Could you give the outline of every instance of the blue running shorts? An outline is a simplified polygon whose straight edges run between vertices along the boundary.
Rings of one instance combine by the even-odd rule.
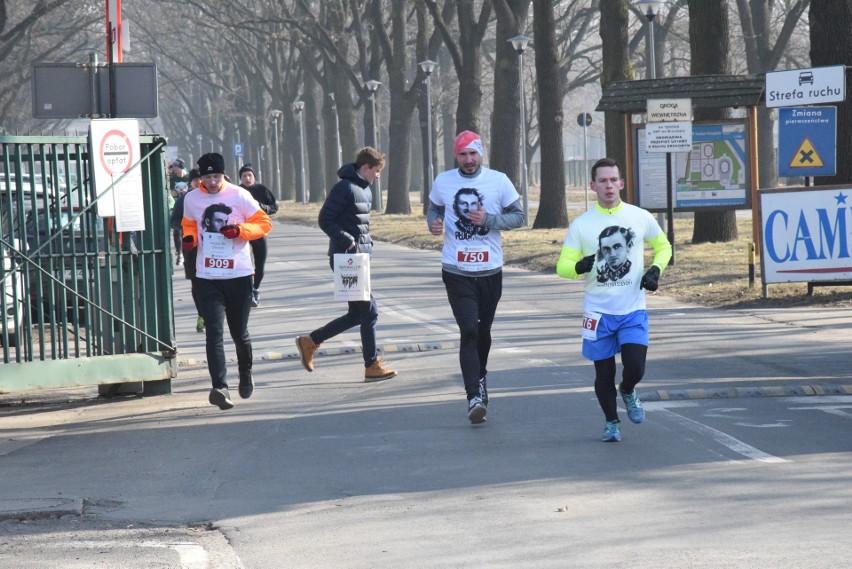
[[[625,315],[616,315],[602,314],[597,325],[597,339],[583,339],[582,352],[583,356],[592,361],[597,361],[607,359],[619,353],[623,344],[630,343],[638,344],[647,346],[649,342],[647,311],[643,309],[635,311]]]

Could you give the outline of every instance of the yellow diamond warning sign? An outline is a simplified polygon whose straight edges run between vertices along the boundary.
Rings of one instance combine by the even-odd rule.
[[[792,168],[819,168],[824,166],[823,162],[809,139],[805,138],[795,153],[789,165]]]

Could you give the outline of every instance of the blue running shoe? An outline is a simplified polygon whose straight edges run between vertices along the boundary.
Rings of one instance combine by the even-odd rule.
[[[621,395],[627,410],[628,417],[630,421],[636,424],[642,423],[645,417],[644,409],[640,400],[635,390],[630,394],[626,394],[622,392]]]
[[[621,442],[622,438],[620,432],[620,421],[618,420],[606,422],[605,429],[601,439],[604,442]]]

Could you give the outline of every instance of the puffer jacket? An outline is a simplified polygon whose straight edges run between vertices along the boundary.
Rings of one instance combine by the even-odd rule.
[[[372,195],[369,184],[357,174],[354,163],[350,163],[341,167],[337,173],[340,180],[331,189],[319,213],[318,220],[319,226],[330,238],[328,253],[331,261],[334,254],[344,253],[354,240],[357,249],[349,253],[372,253],[372,242],[369,232]]]

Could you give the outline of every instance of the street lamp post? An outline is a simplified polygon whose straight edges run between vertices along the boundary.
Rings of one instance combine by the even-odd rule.
[[[431,101],[430,82],[431,74],[437,66],[437,62],[428,59],[418,63],[418,64],[426,76],[424,81],[426,86],[425,94],[426,98],[427,141],[425,177],[422,193],[421,201],[424,214],[427,210],[429,191],[430,186],[434,178],[433,149],[432,114],[431,107]]]
[[[282,110],[272,109],[270,113],[273,120],[273,141],[274,163],[275,173],[274,180],[276,195],[278,200],[282,200],[281,187],[280,157],[279,146],[279,119],[283,114]]]
[[[334,115],[334,133],[333,133],[337,155],[337,160],[335,164],[339,166],[342,164],[342,152],[340,138],[339,116],[337,110],[335,97],[334,93],[329,93],[328,96],[330,100],[330,107]]]
[[[520,141],[519,145],[520,149],[520,169],[519,167],[524,212],[527,225],[529,224],[528,185],[528,179],[526,157],[526,142],[525,99],[523,68],[523,54],[527,46],[533,39],[523,35],[518,35],[509,40],[518,54],[519,84]]]
[[[304,102],[299,99],[292,104],[292,109],[298,116],[300,136],[299,137],[300,146],[299,159],[299,196],[296,198],[302,203],[307,203],[305,171],[304,120],[303,116]]]
[[[365,83],[365,87],[370,94],[371,112],[371,140],[369,145],[375,148],[378,148],[378,133],[376,117],[376,111],[375,98],[376,92],[381,83],[376,80],[370,80]],[[381,211],[382,207],[382,197],[380,179],[376,178],[373,184],[373,193],[372,210],[377,211]]]
[[[656,79],[656,68],[654,38],[654,19],[659,13],[662,2],[657,0],[639,0],[635,3],[645,16],[648,22],[647,49],[648,64],[647,67],[647,74],[649,79]]]
[[[198,155],[199,159],[204,153],[203,148],[203,138],[201,134],[196,134],[196,138],[198,145],[198,149],[199,153]]]
[[[659,13],[663,2],[656,0],[637,0],[636,5],[642,11],[648,22],[648,32],[646,40],[647,46],[647,75],[649,79],[656,79],[657,74],[656,69],[655,48],[654,31],[654,20]],[[665,222],[670,243],[674,244],[673,215],[673,206],[671,172],[671,154],[667,152],[666,157],[667,187],[666,185],[667,207],[667,212],[665,216],[662,212],[657,214],[657,218],[658,224],[662,226]],[[674,264],[674,250],[669,264]]]

